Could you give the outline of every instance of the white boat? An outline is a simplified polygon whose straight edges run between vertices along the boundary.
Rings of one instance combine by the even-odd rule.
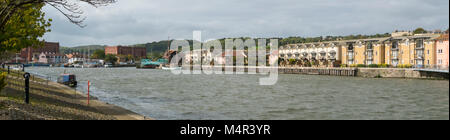
[[[181,67],[162,67],[163,70],[180,70],[183,68]]]
[[[19,67],[14,67],[10,69],[17,71],[21,71],[23,69]]]

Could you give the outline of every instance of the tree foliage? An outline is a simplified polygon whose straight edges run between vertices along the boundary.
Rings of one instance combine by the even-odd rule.
[[[7,50],[16,51],[31,46],[38,47],[44,45],[43,41],[37,40],[42,37],[45,33],[51,31],[47,28],[50,26],[51,19],[47,20],[44,18],[45,14],[41,10],[44,5],[48,5],[53,7],[63,14],[70,22],[84,28],[83,21],[86,19],[80,15],[84,14],[78,3],[86,3],[95,7],[102,6],[116,2],[116,0],[0,0],[0,52],[7,51]]]
[[[392,36],[388,33],[384,33],[386,34],[365,35],[357,35],[339,36],[330,36],[322,37],[324,36],[318,37],[293,37],[283,38],[279,38],[279,45],[283,45],[300,43],[304,43],[321,42],[329,41],[346,40],[362,39],[377,38],[388,37]]]
[[[43,42],[38,39],[43,36],[46,32],[51,31],[47,28],[50,26],[51,19],[46,20],[44,17],[45,15],[41,10],[43,4],[34,5],[32,4],[27,4],[26,7],[17,10],[10,18],[5,25],[1,31],[0,38],[0,52],[9,51],[18,51],[23,48],[30,46],[42,46]]]
[[[424,29],[422,28],[418,28],[414,30],[413,33],[416,34],[423,34],[428,32]]]
[[[105,56],[105,62],[115,64],[117,61],[118,60],[116,55],[109,54]]]
[[[86,19],[80,15],[84,14],[83,13],[78,3],[83,2],[93,6],[96,7],[107,5],[116,2],[116,0],[1,0],[0,3],[1,4],[0,11],[0,30],[4,26],[15,13],[27,7],[27,5],[41,5],[46,4],[53,7],[63,14],[69,21],[81,27],[84,27],[83,22]]]
[[[96,59],[105,59],[105,51],[103,50],[95,50],[91,57],[91,58]]]

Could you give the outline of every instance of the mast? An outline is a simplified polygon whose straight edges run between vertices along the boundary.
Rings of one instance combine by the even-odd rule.
[[[170,48],[170,36],[168,36],[168,40],[166,41],[168,41],[167,46],[167,51],[169,54]]]

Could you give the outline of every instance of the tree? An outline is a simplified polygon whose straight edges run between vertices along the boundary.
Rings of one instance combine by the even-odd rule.
[[[0,53],[7,50],[16,51],[30,46],[39,47],[44,45],[44,41],[39,41],[38,38],[42,37],[45,33],[51,31],[47,28],[50,26],[51,18],[47,21],[44,17],[45,15],[40,9],[46,4],[55,8],[65,16],[71,22],[81,27],[84,27],[83,22],[85,18],[81,16],[83,12],[78,4],[80,1],[96,7],[105,5],[116,2],[116,0],[76,0],[78,1],[70,0],[0,0]]]
[[[105,56],[105,62],[106,62],[114,64],[116,63],[118,59],[117,59],[116,55],[110,54],[109,54]]]
[[[53,7],[63,14],[69,21],[81,27],[84,27],[83,22],[85,18],[81,16],[83,12],[78,4],[78,2],[83,2],[93,6],[96,7],[102,6],[116,2],[116,0],[79,0],[75,2],[72,0],[0,0],[1,7],[0,8],[0,29],[2,29],[4,25],[8,22],[13,15],[21,9],[23,9],[30,5],[40,5],[47,4]]]
[[[414,34],[421,34],[426,33],[428,32],[424,29],[422,28],[418,28],[414,30],[413,33]]]
[[[95,50],[92,55],[91,58],[96,59],[105,59],[105,51],[103,50]]]
[[[147,56],[149,58],[156,61],[158,59],[162,58],[163,56],[164,55],[160,52],[151,52],[153,53],[148,53]]]
[[[51,19],[47,20],[44,17],[44,13],[40,11],[44,4],[33,5],[28,3],[24,8],[16,10],[16,11],[9,19],[5,24],[3,28],[0,32],[1,32],[0,37],[0,52],[9,51],[18,51],[23,48],[30,46],[42,46],[43,42],[38,39],[43,36],[45,32],[51,31],[47,28],[50,26]]]

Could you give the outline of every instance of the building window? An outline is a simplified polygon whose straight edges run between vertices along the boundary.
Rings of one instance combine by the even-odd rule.
[[[427,50],[427,54],[430,54],[430,52],[431,51]]]
[[[429,65],[430,64],[430,60],[427,60],[427,64]]]
[[[438,62],[438,64],[442,64],[443,60],[442,62],[442,59],[439,59]]]

